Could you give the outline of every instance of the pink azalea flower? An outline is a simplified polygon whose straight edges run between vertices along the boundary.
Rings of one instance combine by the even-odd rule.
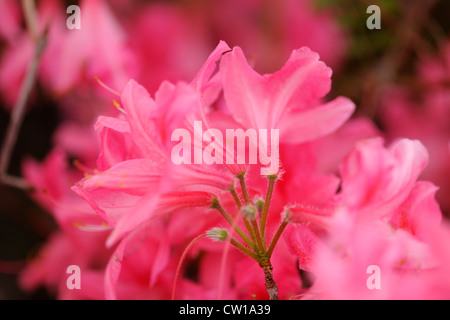
[[[38,203],[49,212],[59,228],[33,258],[20,275],[20,285],[26,291],[33,291],[39,287],[44,286],[50,293],[54,294],[60,299],[100,299],[104,297],[102,267],[105,267],[112,250],[105,248],[104,244],[110,231],[110,229],[98,215],[93,212],[89,205],[70,190],[71,185],[81,178],[82,174],[80,170],[71,166],[68,159],[70,155],[76,158],[75,162],[91,165],[96,160],[91,157],[98,152],[98,145],[92,131],[72,124],[66,124],[55,133],[55,142],[57,146],[47,156],[42,163],[38,163],[34,160],[28,158],[23,165],[23,175],[33,189],[31,196]],[[81,282],[82,290],[69,290],[66,284],[68,276],[66,268],[71,265],[78,265],[82,271]]]
[[[215,36],[243,49],[249,57],[255,57],[254,66],[258,72],[266,73],[278,69],[289,56],[294,49],[305,46],[320,54],[323,60],[335,70],[342,65],[347,45],[347,35],[343,29],[336,20],[332,12],[324,8],[318,9],[314,1],[279,0],[275,2],[256,0],[231,0],[224,2],[197,4],[195,13],[200,21],[205,21],[203,25],[208,25],[210,30],[214,30]]]
[[[101,230],[107,227],[99,216],[93,213],[91,209],[86,203],[70,190],[71,186],[82,177],[82,173],[77,169],[70,166],[68,159],[69,155],[76,157],[75,163],[81,161],[87,165],[93,162],[92,156],[98,149],[98,145],[93,132],[89,129],[84,130],[79,127],[68,124],[61,127],[55,135],[57,146],[50,152],[42,163],[38,163],[32,159],[27,159],[23,164],[23,174],[28,183],[34,188],[33,197],[39,204],[52,213],[60,228],[64,230],[67,235],[78,232],[74,226],[89,229],[88,225]],[[82,142],[82,146],[76,145]]]
[[[80,10],[83,14],[81,30],[67,30],[64,20],[58,24],[59,30],[58,38],[54,38],[54,46],[47,48],[47,52],[42,61],[42,68],[45,73],[42,78],[54,92],[61,94],[73,89],[84,81],[85,77],[93,80],[96,76],[114,88],[122,88],[130,77],[134,75],[135,67],[131,50],[127,46],[125,34],[116,20],[106,2],[101,0],[81,1]],[[92,32],[92,30],[100,30],[101,32]]]
[[[266,123],[262,122],[244,123],[236,116],[234,103],[241,93],[232,85],[231,73],[239,70],[236,64],[235,52],[241,49],[235,48],[230,54],[227,44],[222,41],[208,59],[190,85],[182,83],[172,84],[163,81],[153,99],[144,88],[132,80],[127,84],[121,95],[122,114],[116,117],[100,117],[97,124],[102,141],[102,150],[96,164],[100,171],[80,181],[73,190],[86,200],[113,229],[107,243],[111,245],[120,240],[106,270],[105,292],[110,299],[120,297],[120,286],[126,265],[124,261],[129,246],[134,247],[135,239],[147,238],[143,230],[155,223],[155,218],[192,207],[196,208],[194,212],[201,212],[213,203],[217,209],[217,202],[211,202],[211,197],[215,196],[223,211],[232,212],[240,200],[228,192],[236,181],[218,165],[211,166],[206,164],[186,165],[174,165],[169,156],[174,145],[170,138],[172,132],[178,128],[193,129],[193,118],[206,120],[206,126],[217,125],[219,130],[225,130],[228,123],[239,123],[248,128],[278,127],[286,122]],[[314,108],[329,89],[330,70],[322,63],[318,61],[318,57],[307,49],[294,52],[291,59],[281,71],[265,78],[261,76],[261,85],[282,89],[281,84],[288,85],[291,95],[300,97],[299,104],[293,104],[290,97],[284,101],[276,101],[276,110],[281,118],[286,110],[295,109],[296,114],[310,114],[313,118],[303,117],[305,123],[316,117],[315,124],[319,126],[320,121],[334,121],[332,128],[322,130],[318,133],[298,139],[300,141],[331,132],[350,116],[354,104],[343,98],[325,105]],[[262,193],[258,171],[245,169],[248,188],[243,196],[250,199]],[[231,110],[232,121],[214,120],[215,112],[223,112],[212,104],[220,100],[220,89],[224,92],[226,108]],[[284,250],[285,257],[278,261],[278,253],[273,256],[274,261],[279,267],[275,274],[291,273],[293,279],[298,275],[293,262],[287,270],[282,264],[288,251]],[[145,270],[163,270],[171,248],[167,246],[161,252],[161,260],[155,260],[154,266],[143,266]],[[283,282],[280,278],[280,286],[286,288],[285,297],[299,293],[299,280]],[[269,215],[266,234],[274,235],[280,222],[276,215]],[[230,289],[227,278],[221,276],[223,286],[218,293],[227,296]],[[281,211],[284,205],[280,199],[274,199],[273,208]],[[207,292],[217,292],[206,279]],[[252,110],[252,105],[240,105],[241,110]],[[246,227],[243,220],[239,219],[236,224],[242,228]],[[263,286],[255,291],[246,293],[260,295]],[[215,64],[221,59],[219,71],[215,74]],[[247,65],[245,77],[254,73]],[[320,113],[325,109],[326,116],[314,116],[314,112]],[[235,176],[235,167],[228,167]],[[311,107],[312,112],[303,111]],[[255,281],[247,278],[244,282]],[[223,217],[230,223],[227,217],[222,213]],[[241,264],[246,266],[250,260]],[[268,113],[268,103],[265,107]],[[307,93],[300,93],[301,89]]]
[[[192,87],[182,83],[175,85],[163,83],[153,100],[144,88],[131,80],[122,93],[122,101],[126,115],[126,120],[102,118],[99,126],[104,130],[103,151],[99,159],[100,164],[114,164],[104,171],[83,180],[73,189],[82,197],[109,223],[116,226],[114,235],[111,241],[136,227],[141,223],[157,215],[154,211],[158,203],[173,209],[183,206],[205,206],[210,202],[211,194],[220,190],[226,190],[232,183],[229,177],[206,166],[176,166],[171,162],[170,155],[173,144],[170,140],[171,133],[175,128],[183,126],[186,117],[198,107],[197,95]],[[126,134],[119,140],[108,138],[112,135],[119,136],[114,131]],[[118,159],[113,161],[109,155],[124,154]],[[168,213],[167,208],[159,214]],[[109,143],[115,144],[109,148]],[[138,157],[132,159],[129,155]],[[113,148],[112,152],[106,150]]]
[[[321,204],[309,203],[301,203],[291,208],[292,214],[291,220],[295,222],[307,222],[319,230],[328,230],[331,226],[331,219],[333,215],[340,206],[344,206],[355,214],[355,219],[375,218],[385,220],[390,220],[400,205],[407,200],[410,194],[416,186],[416,181],[428,162],[428,155],[426,150],[420,142],[404,139],[392,144],[388,149],[384,147],[382,138],[378,137],[358,142],[351,152],[346,156],[340,168],[341,190],[334,198],[329,196],[329,201]]]
[[[378,215],[382,217],[391,212],[392,208],[397,206],[404,201],[413,188],[418,177],[428,163],[428,152],[419,141],[403,139],[392,144],[388,149],[384,149],[382,138],[376,138],[359,143],[353,152],[348,155],[341,166],[342,188],[341,197],[346,206],[359,210],[361,215],[366,212],[371,215]]]
[[[349,100],[340,96],[327,104],[320,101],[328,92],[331,85],[331,69],[319,60],[319,56],[307,48],[303,48],[293,51],[289,59],[281,70],[269,75],[261,75],[255,72],[248,64],[241,49],[237,46],[232,52],[224,55],[221,61],[221,70],[225,100],[235,120],[245,128],[280,129],[280,141],[291,143],[298,143],[315,139],[332,132],[344,123],[353,114],[354,104]]]
[[[339,169],[345,157],[349,155],[362,140],[378,137],[380,133],[369,120],[361,118],[350,120],[332,134],[310,142],[298,145],[287,145],[281,149],[281,161],[285,170],[284,177],[284,183],[279,186],[279,196],[283,196],[283,201],[292,205],[290,209],[292,213],[290,220],[296,223],[307,223],[317,231],[325,227],[337,204],[337,193],[341,183],[339,176]]]
[[[269,279],[273,276],[280,289],[280,297],[286,299],[302,293],[296,260],[301,253],[305,258],[298,264],[305,269],[312,269],[313,261],[307,259],[315,253],[318,236],[306,227],[299,233],[303,226],[288,228],[286,239],[298,249],[289,251],[286,243],[278,241],[284,229],[291,220],[289,203],[299,199],[302,203],[325,204],[335,201],[339,180],[331,170],[320,171],[317,162],[317,149],[312,140],[335,131],[351,116],[354,106],[347,98],[339,98],[324,104],[323,98],[330,88],[331,70],[318,60],[318,55],[305,48],[295,50],[284,67],[273,74],[261,76],[249,67],[239,47],[231,50],[225,42],[220,42],[190,84],[181,82],[175,84],[165,81],[153,95],[135,81],[130,80],[120,94],[119,114],[99,117],[95,126],[100,136],[100,151],[95,165],[91,158],[84,166],[85,176],[71,189],[76,192],[68,195],[62,181],[68,177],[63,154],[56,150],[42,169],[35,163],[26,164],[29,179],[42,190],[44,185],[50,191],[37,194],[55,216],[68,238],[66,248],[80,241],[80,232],[100,230],[95,244],[106,242],[107,248],[94,246],[76,261],[86,269],[93,283],[97,283],[100,273],[104,273],[104,289],[96,291],[87,284],[86,296],[95,296],[103,292],[106,298],[132,299],[137,298],[164,299],[171,296],[194,299],[275,297]],[[269,183],[261,184],[260,165],[209,164],[177,165],[171,159],[174,143],[171,138],[175,129],[184,128],[193,135],[197,134],[195,120],[205,121],[205,126],[224,132],[227,128],[280,129],[283,153],[281,157],[287,180],[286,187],[273,187],[277,177],[269,176]],[[187,243],[197,237],[218,237],[207,233],[224,225],[226,234],[232,230],[235,238],[222,238],[226,245],[201,241],[186,252]],[[60,145],[73,154],[82,153],[86,149],[73,138],[76,130],[68,128],[57,136]],[[184,258],[197,261],[195,276],[180,268]],[[95,262],[92,256],[110,257],[97,265],[98,272],[91,269]],[[50,246],[46,251],[50,260],[61,250]],[[294,118],[302,124],[303,129],[294,133]],[[76,297],[60,287],[60,297]],[[305,234],[309,235],[310,243],[300,249]],[[59,210],[60,203],[66,204],[75,211]],[[51,167],[60,168],[60,174],[51,176]],[[248,85],[246,91],[236,84],[236,80]],[[297,184],[296,179],[308,180],[304,186]],[[240,249],[228,252],[227,245]],[[40,267],[30,268],[30,275]],[[75,202],[72,198],[75,194],[80,196]],[[266,197],[262,205],[258,197]],[[178,286],[170,291],[178,278]],[[44,283],[42,279],[28,283]],[[55,266],[62,270],[62,261]],[[259,261],[259,254],[267,257]],[[302,194],[296,197],[292,190]],[[57,200],[48,201],[48,195]],[[203,150],[207,145],[196,146]]]
[[[20,9],[18,3],[15,1],[8,0],[0,2],[0,11],[4,13],[4,18],[0,22],[0,38],[10,42],[19,34],[20,30],[20,25],[22,21],[22,18],[20,14]]]
[[[105,266],[108,258],[111,253],[110,250],[105,250],[104,243],[107,234],[103,233],[81,231],[76,238],[72,235],[68,235],[65,231],[56,231],[40,249],[36,256],[30,261],[25,269],[21,272],[19,280],[21,288],[27,292],[32,292],[40,287],[45,287],[50,294],[54,294],[59,299],[104,299],[105,294],[103,288],[104,274],[100,267]],[[67,286],[67,279],[71,275],[67,273],[67,268],[72,265],[79,266],[81,271],[80,282],[80,290],[70,290]]]
[[[303,223],[287,230],[285,235],[293,253],[298,257],[300,268],[312,272],[315,281],[308,293],[302,295],[303,298],[346,299],[415,299],[425,297],[420,293],[436,286],[437,278],[433,278],[431,269],[442,273],[449,268],[447,257],[440,250],[437,254],[430,239],[435,232],[445,234],[445,227],[441,226],[441,211],[434,197],[437,188],[429,182],[416,181],[427,163],[427,152],[418,141],[401,140],[384,149],[381,138],[376,138],[360,142],[356,147],[345,159],[341,167],[342,189],[330,208],[297,206],[292,208],[292,220]],[[370,288],[367,281],[371,274],[368,269],[371,265],[381,269],[381,289]],[[445,297],[445,288],[439,294],[434,296]]]
[[[340,217],[341,221],[327,240],[327,245],[318,246],[314,260],[313,272],[316,280],[309,293],[305,298],[326,299],[447,299],[449,286],[448,281],[442,281],[441,275],[447,273],[449,269],[448,250],[441,250],[442,246],[433,241],[445,242],[448,237],[448,226],[430,226],[427,231],[427,237],[423,240],[419,240],[410,233],[402,229],[392,230],[390,226],[379,221],[361,221],[357,222],[348,214],[342,213]],[[378,288],[371,287],[373,280],[369,278],[374,274],[370,266],[375,266],[379,273]],[[344,231],[336,228],[345,226]],[[350,233],[343,237],[344,232]]]
[[[436,196],[446,216],[449,216],[450,204],[448,195],[450,191],[449,177],[450,171],[449,160],[449,115],[450,91],[448,87],[450,64],[450,42],[448,38],[441,42],[437,52],[429,53],[418,52],[419,59],[415,66],[414,76],[418,81],[416,86],[412,88],[402,84],[391,86],[387,89],[381,104],[380,115],[386,138],[391,141],[401,137],[420,140],[426,147],[430,154],[430,162],[423,174],[423,178],[428,180],[439,186]]]
[[[435,82],[429,82],[430,89],[427,88],[421,96],[419,104],[411,91],[410,93],[407,88],[401,87],[391,87],[387,94],[383,104],[381,115],[386,131],[387,139],[393,140],[399,137],[407,137],[411,139],[419,139],[427,148],[430,154],[430,162],[428,167],[424,171],[423,178],[431,181],[441,188],[437,193],[437,197],[446,215],[450,207],[448,199],[448,195],[450,191],[450,186],[448,178],[450,173],[449,158],[449,141],[450,133],[448,129],[448,106],[450,102],[450,91],[446,88],[444,84],[432,84]]]
[[[133,52],[139,67],[134,77],[142,85],[153,95],[163,81],[175,82],[180,80],[187,81],[193,78],[209,53],[210,47],[207,33],[208,27],[200,21],[196,21],[190,14],[189,7],[181,6],[175,3],[159,2],[157,3],[142,3],[134,4],[135,8],[130,9],[129,3],[127,3],[127,10],[132,12],[121,20],[123,27],[127,33],[129,46]],[[125,10],[117,9],[119,14]]]
[[[89,83],[88,91],[99,99],[105,99],[105,90],[95,83],[94,78],[98,77],[114,88],[122,88],[128,79],[135,74],[136,67],[131,50],[127,45],[125,35],[106,3],[102,0],[84,1],[80,2],[80,9],[83,13],[83,23],[81,29],[69,30],[66,25],[67,18],[65,10],[57,0],[46,0],[39,3],[37,20],[39,29],[35,32],[42,32],[48,26],[47,43],[41,59],[38,74],[38,79],[49,93],[59,98],[69,96],[76,91],[78,99],[86,93],[81,90],[84,84]],[[9,42],[3,55],[0,65],[0,79],[2,79],[0,88],[8,106],[13,106],[17,98],[27,68],[33,54],[33,44],[26,30],[20,29],[14,40]],[[105,104],[97,101],[97,110]],[[81,104],[77,100],[77,110]],[[89,102],[94,98],[90,97]]]

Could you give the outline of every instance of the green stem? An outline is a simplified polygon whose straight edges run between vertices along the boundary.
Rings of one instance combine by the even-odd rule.
[[[265,237],[265,232],[267,217],[273,192],[275,182],[277,178],[277,176],[273,175],[269,176],[268,177],[269,181],[263,210],[261,218],[260,233],[261,234],[264,239]]]
[[[288,221],[284,220],[280,225],[277,230],[271,242],[268,250],[267,251],[267,255],[268,259],[270,259],[272,255],[274,249],[281,235],[286,227],[288,223]]]
[[[242,205],[235,188],[233,183],[229,190],[238,208],[238,209],[242,209],[241,208]]]
[[[247,230],[249,233],[249,234],[253,241],[254,244],[257,240],[255,233],[248,219],[244,217],[243,220]]]
[[[231,238],[230,241],[231,244],[245,254],[257,261],[258,261],[258,257],[256,254],[246,247],[233,238]]]
[[[244,177],[245,173],[244,171],[244,173],[240,173],[237,177],[239,180],[240,184],[244,199],[245,203],[245,204],[249,204],[249,198],[246,186]]]
[[[231,227],[233,225],[235,230],[239,235],[252,249],[256,251],[256,249],[255,245],[242,230],[239,226],[234,226],[234,225],[234,221],[231,217],[221,205],[217,198],[213,198],[212,201],[211,208],[216,209],[223,217],[229,224]]]
[[[265,248],[265,246],[262,240],[258,225],[256,219],[252,220],[252,226],[254,234],[255,234],[256,242],[258,249],[260,252],[264,252]]]

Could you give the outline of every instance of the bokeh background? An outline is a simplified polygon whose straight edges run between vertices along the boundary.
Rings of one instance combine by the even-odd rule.
[[[381,1],[349,0],[240,0],[215,1],[201,0],[145,1],[141,0],[123,1],[119,0],[55,1],[36,1],[39,23],[38,30],[48,29],[48,40],[7,173],[11,176],[22,178],[24,160],[31,158],[41,162],[57,143],[61,128],[91,128],[98,114],[113,111],[110,94],[95,81],[95,75],[117,92],[128,78],[135,78],[153,93],[163,79],[189,81],[220,40],[224,40],[231,46],[241,46],[260,73],[270,73],[281,67],[293,49],[309,45],[333,70],[332,97],[342,95],[351,98],[357,106],[356,115],[370,118],[388,142],[400,136],[420,139],[430,151],[432,162],[424,175],[440,187],[437,195],[443,214],[450,218],[450,2],[446,0],[385,0]],[[33,190],[15,187],[3,182],[0,186],[0,299],[54,299],[54,293],[42,288],[27,293],[18,285],[18,276],[27,262],[58,227],[51,213],[33,200]],[[32,50],[20,0],[0,0],[0,141],[3,141]],[[64,9],[73,4],[81,6],[81,30],[68,30],[65,23],[68,16]],[[381,29],[368,30],[366,8],[373,3],[381,8]]]

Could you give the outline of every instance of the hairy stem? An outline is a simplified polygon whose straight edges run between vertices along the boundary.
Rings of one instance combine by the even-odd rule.
[[[213,208],[217,210],[229,224],[230,226],[234,226],[233,220],[231,217],[221,205],[217,198],[213,198],[211,208]],[[242,230],[239,226],[235,226],[234,228],[235,230],[242,239],[254,250],[256,250],[255,244],[254,244]]]
[[[277,300],[279,299],[279,295],[277,283],[274,281],[273,274],[273,267],[269,260],[268,261],[260,266],[262,267],[265,277],[265,284],[270,300]]]
[[[277,176],[268,176],[269,181],[265,200],[263,210],[261,217],[261,221],[260,228],[261,229],[260,233],[265,239],[265,230],[268,213],[272,196],[275,182],[277,178]]]
[[[239,250],[250,257],[257,261],[258,261],[258,256],[253,252],[249,249],[233,238],[231,238],[230,241],[231,244]]]
[[[175,275],[172,290],[171,300],[175,300],[175,295],[177,282],[181,269],[183,263],[189,251],[193,245],[203,238],[207,236],[206,234],[200,234],[200,235],[193,239],[188,245],[183,252],[178,264]]]
[[[267,251],[267,257],[270,259],[272,255],[274,249],[281,235],[286,227],[288,223],[286,220],[282,222],[278,228],[273,238]]]
[[[238,209],[242,209],[241,208],[242,205],[233,183],[233,184],[230,188],[229,190],[238,208]]]
[[[252,225],[253,231],[254,232],[256,240],[256,243],[259,251],[262,252],[265,250],[265,245],[262,240],[262,239],[256,219],[255,219],[251,221]]]
[[[245,173],[240,173],[242,174],[237,175],[237,177],[239,180],[240,184],[244,199],[245,203],[245,204],[249,204],[249,198],[246,186],[244,177]]]

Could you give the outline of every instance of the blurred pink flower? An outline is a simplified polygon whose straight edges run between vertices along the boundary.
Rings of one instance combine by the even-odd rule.
[[[0,12],[2,12],[4,16],[0,23],[0,39],[3,39],[10,43],[19,33],[20,31],[20,25],[22,22],[22,18],[20,14],[19,2],[12,0],[6,0],[0,2]]]
[[[105,267],[111,252],[104,245],[111,228],[80,198],[70,190],[71,186],[82,177],[82,172],[70,163],[70,157],[75,157],[74,164],[80,163],[88,166],[93,165],[95,160],[92,156],[96,154],[99,146],[91,128],[85,128],[72,124],[65,124],[55,134],[55,147],[46,157],[42,163],[28,158],[23,164],[23,176],[33,189],[31,195],[33,199],[50,213],[56,223],[58,229],[39,250],[22,272],[19,279],[22,288],[27,291],[33,291],[42,286],[46,287],[50,293],[55,294],[60,299],[100,299],[104,298],[102,266]],[[81,284],[83,291],[67,289],[66,282],[68,275],[66,271],[69,265],[77,265],[82,269]]]
[[[190,16],[189,9],[173,3],[158,2],[138,5],[130,14],[121,19],[122,25],[127,34],[129,46],[133,52],[135,60],[139,68],[133,77],[152,94],[156,92],[160,85],[164,81],[176,82],[180,80],[187,81],[192,79],[208,54],[211,46],[208,40],[208,27]]]
[[[315,282],[309,293],[302,298],[328,299],[449,299],[449,284],[444,275],[448,273],[449,267],[448,250],[443,248],[442,243],[448,242],[449,230],[447,223],[440,226],[429,225],[425,222],[423,226],[426,230],[426,238],[419,239],[403,229],[392,229],[391,225],[372,220],[356,221],[347,212],[340,212],[335,218],[332,234],[326,240],[326,245],[317,246],[313,270]],[[379,288],[370,289],[368,282],[371,275],[370,266],[378,267]],[[432,213],[435,208],[428,208],[428,212]]]
[[[286,237],[292,251],[297,255],[300,268],[312,272],[315,280],[311,289],[302,298],[347,299],[414,299],[426,297],[421,294],[421,290],[411,290],[417,286],[427,292],[439,281],[428,270],[437,270],[444,273],[449,267],[446,255],[442,252],[436,255],[430,239],[435,232],[447,233],[445,227],[441,226],[441,211],[434,197],[437,188],[429,182],[416,181],[428,161],[426,150],[418,141],[401,140],[384,149],[381,138],[377,138],[359,142],[356,148],[345,158],[341,167],[342,189],[329,207],[292,206],[292,219],[301,224],[287,230]],[[381,289],[371,290],[366,283],[369,276],[367,268],[374,265],[381,269]],[[446,289],[435,296],[441,298],[445,298]]]
[[[380,114],[386,138],[391,141],[400,137],[420,140],[426,147],[430,154],[430,163],[423,173],[423,178],[429,180],[438,185],[439,189],[436,196],[444,212],[448,216],[450,208],[449,196],[450,188],[449,180],[450,174],[449,149],[450,133],[449,129],[450,93],[448,87],[450,64],[450,58],[449,41],[445,41],[441,45],[439,53],[433,55],[429,54],[420,56],[421,60],[417,63],[415,76],[420,79],[419,90],[413,91],[406,86],[397,85],[389,87],[383,99]]]
[[[282,64],[286,61],[293,50],[305,46],[318,53],[323,61],[334,69],[338,69],[344,64],[348,36],[344,30],[339,24],[332,11],[324,8],[319,9],[314,1],[281,0],[277,1],[245,0],[229,0],[231,1],[197,4],[195,13],[204,21],[204,25],[210,26],[209,30],[214,30],[215,36],[226,41],[233,46],[239,46],[251,58],[252,64],[259,73],[270,73],[280,68]]]
[[[37,20],[39,29],[34,31],[41,33],[47,29],[47,41],[40,63],[37,76],[39,81],[50,95],[59,99],[61,107],[68,104],[73,106],[72,100],[76,99],[76,108],[69,108],[69,118],[91,124],[93,117],[89,107],[79,107],[91,103],[97,111],[107,112],[105,100],[110,100],[109,92],[94,82],[96,76],[114,88],[121,89],[129,78],[134,76],[137,69],[136,60],[128,44],[124,32],[104,0],[83,1],[79,4],[83,16],[81,29],[69,30],[66,25],[66,16],[65,9],[58,0],[46,0],[39,3]],[[16,37],[7,43],[0,64],[0,90],[7,106],[11,108],[17,100],[24,76],[33,55],[33,43],[27,31],[17,26],[20,32],[16,32]],[[14,23],[20,23],[19,19]],[[83,97],[84,103],[80,101]]]

